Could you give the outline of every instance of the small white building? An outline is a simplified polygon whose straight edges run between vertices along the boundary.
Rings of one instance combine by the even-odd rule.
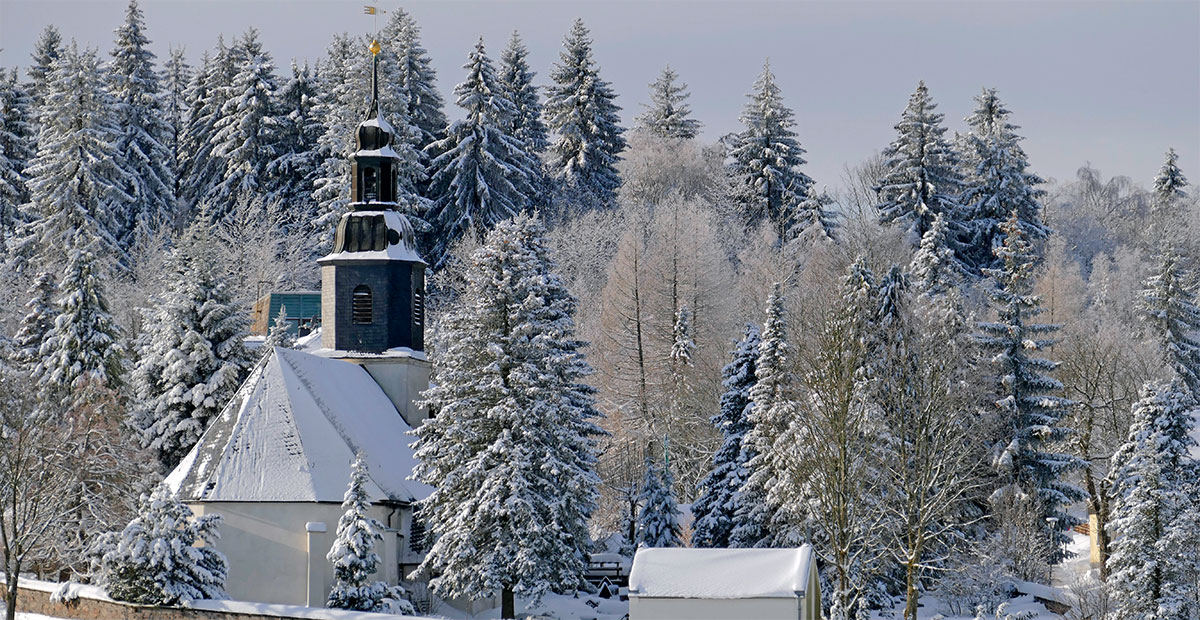
[[[821,606],[818,575],[812,548],[805,545],[799,548],[779,549],[728,549],[642,548],[636,553],[630,575],[630,620],[820,620]]]

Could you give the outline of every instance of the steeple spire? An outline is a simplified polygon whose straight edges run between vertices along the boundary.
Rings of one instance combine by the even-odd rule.
[[[373,39],[369,47],[369,49],[372,54],[372,95],[371,108],[368,112],[368,118],[371,118],[371,113],[375,113],[375,118],[380,118],[381,116],[378,93],[378,66],[379,54],[381,47],[377,39]]]

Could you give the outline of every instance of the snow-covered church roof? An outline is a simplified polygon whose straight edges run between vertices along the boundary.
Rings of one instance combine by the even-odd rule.
[[[367,488],[371,500],[409,502],[426,497],[432,489],[409,478],[417,459],[409,445],[415,438],[407,434],[410,428],[380,387],[362,367],[348,362],[325,358],[278,347],[255,370],[185,458],[167,478],[167,483],[185,501],[317,502],[341,502],[348,483],[355,454],[364,451],[371,478]]]

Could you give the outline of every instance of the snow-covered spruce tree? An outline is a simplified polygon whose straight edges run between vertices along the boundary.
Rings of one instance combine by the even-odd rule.
[[[738,184],[744,223],[749,229],[767,221],[783,244],[790,240],[798,221],[798,207],[808,194],[813,180],[799,169],[807,162],[803,157],[805,151],[800,145],[793,130],[795,123],[793,111],[784,105],[782,95],[768,63],[764,63],[763,71],[756,81],[740,119],[746,129],[730,137],[727,146],[731,160],[730,171]]]
[[[913,279],[913,283],[920,292],[929,295],[939,295],[956,288],[963,277],[962,264],[958,259],[953,248],[951,235],[944,214],[938,213],[930,228],[921,239],[920,243],[909,264],[908,270]]]
[[[294,343],[294,338],[288,329],[288,323],[285,305],[281,306],[279,312],[273,320],[266,337],[262,345],[262,356],[269,356],[275,347],[290,348]]]
[[[1019,127],[1007,122],[1010,112],[999,100],[994,89],[986,89],[976,98],[977,108],[965,119],[971,130],[964,138],[961,167],[963,182],[959,202],[962,206],[961,222],[964,227],[965,257],[974,274],[985,268],[995,268],[1000,263],[993,250],[1003,244],[1005,235],[1001,228],[1008,216],[1015,211],[1027,236],[1031,239],[1044,239],[1051,231],[1043,224],[1041,200],[1046,192],[1038,187],[1045,181],[1028,170],[1028,159],[1020,144],[1022,137],[1015,133]]]
[[[1045,451],[1048,447],[1066,438],[1072,431],[1059,425],[1066,408],[1073,405],[1072,401],[1053,395],[1063,389],[1062,383],[1045,374],[1057,368],[1058,363],[1034,356],[1055,342],[1047,336],[1057,330],[1057,325],[1033,323],[1033,319],[1041,312],[1041,300],[1034,292],[1036,259],[1018,215],[1015,211],[1002,227],[1006,241],[995,251],[1003,263],[1002,268],[986,270],[995,285],[989,296],[998,315],[996,322],[979,322],[978,342],[983,351],[990,354],[996,374],[994,379],[995,410],[1001,422],[998,426],[1011,432],[1010,436],[997,438],[993,465],[1000,476],[1000,487],[992,495],[993,503],[999,505],[1028,502],[1033,504],[1034,523],[1025,525],[1045,534],[1039,539],[1054,541],[1045,562],[1056,563],[1067,557],[1063,547],[1070,541],[1067,531],[1079,521],[1065,510],[1070,504],[1085,497],[1085,492],[1067,480],[1071,473],[1086,465],[1082,460],[1071,455]]]
[[[371,504],[365,489],[368,479],[368,471],[364,455],[360,452],[353,463],[350,480],[342,505],[343,515],[339,518],[335,540],[326,558],[333,564],[334,583],[327,601],[327,607],[332,608],[371,612],[412,614],[416,611],[409,602],[403,598],[403,589],[398,586],[389,587],[386,582],[370,580],[381,560],[375,549],[375,541],[382,540],[382,524],[368,515]]]
[[[326,56],[318,66],[316,115],[322,119],[325,129],[318,141],[320,163],[314,183],[313,198],[316,204],[317,214],[312,224],[314,256],[322,256],[332,250],[334,240],[332,232],[349,202],[350,193],[349,156],[353,151],[355,126],[364,119],[369,102],[361,97],[364,87],[360,76],[369,74],[360,42],[344,34],[337,34],[327,48]]]
[[[175,183],[173,190],[178,215],[178,198],[182,192],[182,183],[183,166],[186,156],[182,149],[182,141],[187,131],[188,117],[191,102],[188,95],[195,75],[191,65],[187,63],[184,48],[171,48],[161,76],[163,117],[168,129],[164,143],[171,156],[170,167],[173,173]]]
[[[1116,533],[1109,565],[1111,572],[1107,583],[1115,617],[1132,620],[1161,620],[1198,617],[1200,608],[1194,571],[1200,546],[1194,527],[1200,520],[1200,498],[1197,494],[1196,464],[1188,452],[1196,444],[1190,434],[1198,411],[1196,402],[1185,386],[1177,381],[1171,383],[1148,383],[1143,387],[1141,400],[1135,405],[1133,423],[1126,441],[1114,456],[1110,475],[1115,493],[1112,512],[1111,529]]]
[[[215,513],[193,518],[191,510],[177,498],[165,484],[159,484],[150,494],[141,496],[136,517],[122,531],[104,533],[96,543],[96,581],[112,599],[146,605],[187,606],[197,600],[227,598],[224,588],[227,571],[226,557],[210,545],[219,537],[218,528],[221,517]]]
[[[577,19],[565,39],[559,62],[554,65],[550,75],[553,83],[546,87],[547,99],[544,110],[547,126],[556,134],[549,152],[548,168],[552,177],[559,180],[566,194],[576,207],[606,207],[611,205],[621,181],[615,165],[626,145],[618,113],[621,108],[615,104],[616,95],[609,83],[600,77],[599,69],[592,55],[592,41],[582,19]]]
[[[1166,364],[1183,382],[1193,395],[1200,399],[1200,308],[1196,302],[1196,293],[1187,288],[1188,276],[1183,267],[1181,257],[1172,250],[1167,248],[1162,254],[1158,270],[1146,282],[1143,292],[1142,312],[1144,320],[1148,323]]]
[[[910,98],[899,123],[895,126],[898,136],[883,152],[885,172],[875,188],[882,202],[877,206],[882,223],[899,223],[907,232],[911,245],[916,246],[931,227],[937,214],[944,214],[952,231],[957,231],[959,212],[958,196],[962,188],[962,180],[958,170],[959,158],[944,136],[946,129],[942,124],[944,115],[935,112],[936,106],[922,80]]]
[[[677,547],[682,546],[680,526],[678,520],[680,514],[672,491],[673,479],[669,470],[669,464],[664,463],[661,473],[648,454],[644,464],[645,475],[638,501],[641,508],[638,517],[638,534],[637,541],[639,547]]]
[[[163,108],[159,77],[154,66],[155,55],[149,50],[142,13],[136,0],[130,0],[126,13],[126,22],[117,28],[112,62],[108,65],[109,82],[115,103],[115,120],[118,130],[114,145],[115,155],[126,172],[123,190],[130,198],[123,213],[118,214],[118,241],[126,251],[134,245],[138,236],[150,234],[164,224],[170,224],[175,216],[175,170],[172,166],[173,155],[169,147],[172,128],[167,122]]]
[[[65,51],[62,38],[55,26],[52,24],[45,27],[35,44],[27,74],[30,79],[30,92],[36,112],[40,115],[40,109],[49,94],[49,85],[54,64]]]
[[[751,403],[750,392],[756,382],[756,364],[761,340],[757,326],[747,324],[742,338],[731,353],[732,359],[722,370],[724,392],[721,397],[719,412],[711,418],[713,423],[724,439],[713,457],[713,468],[701,483],[699,496],[692,505],[694,529],[690,542],[696,547],[729,547],[740,502],[740,491],[747,475],[746,462],[753,453],[743,449],[743,440],[750,427],[748,414]]]
[[[108,255],[124,256],[118,243],[120,216],[131,198],[124,190],[129,175],[115,163],[119,158],[114,144],[118,131],[114,121],[114,103],[107,91],[95,51],[80,51],[74,43],[53,66],[45,104],[41,110],[38,152],[27,169],[31,199],[22,216],[29,222],[22,243],[22,253],[58,256],[73,244],[74,236],[80,231],[99,242],[93,250]]]
[[[594,404],[593,390],[582,382],[591,370],[580,350],[585,344],[576,339],[574,321],[576,302],[557,275],[547,247],[544,227],[530,215],[521,215],[496,227],[472,257],[462,298],[443,320],[434,361],[435,386],[425,393],[426,403],[439,414],[418,428],[416,478],[435,487],[433,493],[419,504],[434,542],[419,570],[433,577],[430,584],[442,596],[464,596],[475,599],[502,593],[502,617],[514,618],[514,593],[536,602],[548,591],[564,591],[580,585],[589,548],[588,520],[598,501],[594,437],[603,432],[592,421],[600,415]]]
[[[393,48],[397,65],[398,90],[402,91],[406,100],[406,108],[396,111],[397,117],[391,121],[395,125],[401,118],[419,130],[413,137],[412,147],[417,152],[421,152],[430,144],[442,138],[448,124],[444,111],[444,104],[436,84],[436,74],[426,50],[420,43],[420,29],[410,14],[398,7],[381,34],[384,49]]]
[[[1184,189],[1189,184],[1178,165],[1178,156],[1173,148],[1167,151],[1163,165],[1153,180],[1153,190],[1150,208],[1151,223],[1147,232],[1150,236],[1148,246],[1153,249],[1158,249],[1164,242],[1174,241],[1178,230],[1184,229],[1184,218],[1186,214],[1186,207],[1183,202],[1187,195]]]
[[[138,361],[131,378],[138,405],[131,413],[130,425],[139,431],[143,446],[155,452],[163,471],[170,471],[187,453],[207,428],[208,421],[225,405],[243,379],[252,359],[243,344],[247,322],[244,312],[232,297],[224,275],[225,270],[214,256],[208,218],[201,214],[186,231],[171,257],[173,274],[163,300],[150,316],[138,347]]]
[[[226,45],[221,37],[216,52],[211,57],[205,52],[200,65],[191,82],[187,94],[189,105],[186,128],[181,139],[181,152],[185,154],[180,170],[180,177],[187,179],[187,183],[182,185],[179,198],[190,211],[198,208],[203,199],[211,193],[225,176],[225,160],[214,152],[215,148],[216,124],[222,119],[222,110],[230,97],[236,68],[232,51]]]
[[[60,283],[53,328],[47,334],[38,351],[39,359],[33,369],[33,375],[46,398],[79,403],[82,388],[92,381],[110,390],[119,390],[124,383],[123,348],[117,326],[108,310],[100,264],[81,233],[69,251],[68,261]]]
[[[792,228],[788,233],[787,238],[792,239],[822,240],[831,241],[836,238],[836,232],[839,226],[837,213],[833,209],[835,201],[827,191],[820,191],[816,189],[815,185],[811,185],[797,206]]]
[[[215,126],[213,154],[225,160],[224,176],[221,181],[205,199],[205,207],[217,221],[236,208],[249,208],[253,198],[261,195],[266,168],[275,155],[273,132],[278,120],[273,116],[272,101],[278,87],[270,54],[264,51],[256,29],[250,28],[231,50],[237,61],[237,72],[232,83],[231,96],[221,108],[221,115]]]
[[[735,513],[735,525],[731,535],[731,544],[740,547],[774,547],[787,545],[789,525],[783,507],[769,496],[787,474],[790,456],[785,446],[777,444],[786,435],[795,415],[795,408],[791,398],[793,378],[790,372],[791,345],[788,341],[785,302],[780,283],[776,283],[767,303],[765,322],[755,364],[755,382],[749,393],[751,401],[747,415],[749,427],[742,441],[742,459],[747,469]]]
[[[433,202],[428,218],[434,230],[428,258],[435,269],[441,267],[451,246],[462,236],[470,234],[481,240],[492,227],[533,206],[533,182],[537,175],[537,161],[527,151],[524,143],[505,132],[505,125],[516,113],[514,106],[505,96],[497,81],[494,68],[480,38],[464,67],[468,72],[466,79],[455,88],[459,106],[466,110],[466,118],[455,122],[447,128],[445,138],[429,146],[429,153],[440,153],[431,161],[429,195]]]
[[[40,347],[53,328],[56,315],[55,298],[57,287],[52,273],[44,271],[36,275],[29,289],[29,300],[25,305],[27,312],[21,321],[20,328],[14,338],[13,357],[10,361],[18,365],[23,372],[30,372],[40,358]]]
[[[279,90],[272,114],[277,122],[273,130],[274,156],[264,170],[269,189],[266,201],[272,212],[288,214],[284,221],[284,227],[300,230],[307,234],[313,232],[309,228],[317,217],[317,209],[313,196],[314,186],[321,160],[318,143],[325,129],[314,107],[317,102],[317,85],[307,64],[302,69],[293,62],[290,80]]]
[[[529,153],[537,155],[545,151],[549,144],[547,129],[542,120],[542,105],[539,98],[538,87],[532,82],[537,73],[530,70],[528,62],[528,51],[518,32],[514,31],[506,47],[501,54],[498,81],[503,91],[504,96],[512,102],[516,111],[506,126],[506,133],[522,141]]]
[[[25,88],[18,83],[16,71],[7,72],[0,69],[0,254],[6,254],[10,243],[17,231],[20,206],[29,200],[25,170],[34,153],[32,149],[33,143],[32,100]]]
[[[690,108],[685,102],[689,95],[686,84],[675,84],[679,75],[668,66],[663,69],[657,80],[650,85],[651,104],[644,106],[648,109],[638,119],[639,126],[664,139],[692,139],[698,135],[701,125],[700,121],[690,118]]]
[[[685,304],[676,312],[673,324],[670,358],[674,366],[691,366],[692,358],[696,348],[693,331],[691,324],[691,313]]]

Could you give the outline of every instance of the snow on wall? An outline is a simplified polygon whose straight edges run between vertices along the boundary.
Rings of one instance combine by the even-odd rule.
[[[800,548],[784,549],[701,549],[679,548],[642,548],[637,551],[631,571],[629,585],[631,595],[641,597],[729,599],[754,598],[794,598],[806,589],[813,559],[811,546],[806,545]]]
[[[409,428],[386,395],[362,367],[343,361],[326,359],[290,349],[276,348],[264,364],[257,367],[240,391],[166,481],[186,501],[290,501],[341,502],[349,479],[351,464],[358,449],[365,452],[370,472],[369,499],[410,502],[428,495],[429,487],[408,479],[416,463]]]

